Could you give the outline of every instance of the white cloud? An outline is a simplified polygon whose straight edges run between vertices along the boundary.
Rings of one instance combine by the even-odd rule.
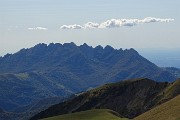
[[[59,28],[63,29],[80,29],[84,28],[80,25],[75,24],[73,25],[64,25]]]
[[[42,27],[36,27],[34,28],[28,28],[28,30],[43,30],[44,31],[49,29]]]
[[[85,29],[100,28],[117,28],[123,26],[127,26],[131,27],[136,25],[139,24],[155,23],[156,22],[171,22],[175,20],[173,19],[169,19],[171,18],[164,19],[151,17],[147,17],[143,19],[112,19],[105,21],[101,23],[97,23],[91,22],[86,23],[83,25],[76,25],[78,24],[70,25],[64,25],[59,28],[62,29]]]
[[[97,23],[89,22],[83,25],[85,26],[82,28],[98,28],[99,26],[99,24]]]

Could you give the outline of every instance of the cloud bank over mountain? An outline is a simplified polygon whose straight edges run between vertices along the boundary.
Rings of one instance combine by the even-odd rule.
[[[132,27],[139,24],[154,23],[158,22],[163,23],[161,22],[166,22],[166,23],[174,21],[174,19],[168,18],[164,19],[151,17],[147,17],[143,19],[113,19],[107,20],[101,23],[88,22],[83,25],[73,24],[75,25],[63,25],[59,28],[62,29],[91,29],[96,28],[100,29],[107,28],[118,28],[124,26]]]

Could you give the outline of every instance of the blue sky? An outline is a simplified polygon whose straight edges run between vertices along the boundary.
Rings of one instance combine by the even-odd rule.
[[[58,42],[62,43],[67,42],[74,42],[78,45],[83,43],[87,43],[93,46],[100,45],[104,46],[106,45],[110,45],[116,48],[162,48],[173,48],[180,49],[180,13],[179,15],[180,7],[180,0],[112,0],[93,0],[89,1],[81,0],[14,0],[0,0],[0,55],[4,55],[8,52],[13,53],[24,47],[27,48],[39,43],[45,43]],[[123,26],[110,28],[100,29],[97,28],[93,29],[60,29],[61,26],[66,25],[71,25],[75,24],[82,25],[88,22],[99,23],[99,24],[112,19],[137,19],[141,20],[147,17],[166,19],[175,19],[171,22],[154,22],[146,24],[138,24],[134,26]]]

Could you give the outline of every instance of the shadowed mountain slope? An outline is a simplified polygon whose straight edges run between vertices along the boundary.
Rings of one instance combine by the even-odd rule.
[[[141,78],[143,79],[135,79],[122,81],[117,83],[107,84],[100,87],[81,94],[73,99],[53,106],[44,111],[41,112],[32,118],[31,120],[35,120],[40,118],[44,118],[54,116],[70,113],[75,112],[83,111],[93,109],[110,109],[117,112],[121,115],[128,118],[133,118],[167,101],[180,94],[180,80],[178,80],[172,83],[164,82],[156,82],[149,79],[144,78],[146,79]]]
[[[124,50],[121,49],[117,50],[107,45],[104,49],[101,45],[94,48],[85,44],[78,46],[73,43],[67,43],[63,44],[55,43],[57,44],[52,43],[48,45],[42,43],[28,49],[23,49],[18,52],[14,54],[8,54],[3,57],[0,57],[0,107],[7,111],[12,111],[19,107],[26,106],[41,99],[52,97],[66,97],[72,94],[94,88],[107,83],[117,82],[125,79],[136,78],[140,78],[144,77],[153,79],[159,81],[171,81],[176,80],[174,76],[168,72],[163,70],[140,55],[134,49]]]
[[[32,72],[30,73],[9,74],[4,74],[0,75],[0,105],[3,109],[7,111],[11,111],[11,112],[19,107],[25,106],[31,104],[29,103],[34,103],[39,101],[39,100],[51,97],[54,97],[61,96],[62,99],[67,96],[72,95],[72,92],[65,88],[61,84],[56,81],[54,81],[47,77],[39,73]]]

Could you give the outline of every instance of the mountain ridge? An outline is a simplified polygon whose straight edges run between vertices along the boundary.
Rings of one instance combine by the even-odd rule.
[[[84,43],[83,45],[77,46],[73,43],[64,43],[63,45],[59,43],[52,43],[48,45],[43,43],[42,43],[30,48],[26,49],[22,49],[18,52],[14,54],[9,55],[6,55],[0,59],[0,67],[3,69],[0,69],[0,73],[12,72],[19,73],[17,72],[38,71],[44,71],[42,70],[47,69],[50,67],[63,66],[64,63],[65,65],[67,60],[71,63],[69,64],[76,65],[74,64],[75,62],[78,66],[82,62],[90,62],[92,65],[94,61],[95,63],[93,64],[104,64],[110,66],[108,67],[112,67],[117,64],[122,64],[122,65],[118,67],[124,67],[125,65],[130,63],[132,59],[139,61],[143,61],[149,64],[151,62],[146,59],[141,56],[140,56],[138,52],[132,48],[128,50],[128,49],[123,50],[121,49],[117,50],[108,45],[106,47],[98,46],[94,47],[88,45]],[[158,71],[165,72],[158,68],[155,64],[151,63],[152,68],[155,68],[156,72],[160,72]],[[171,80],[175,80],[172,76]],[[149,68],[150,66],[145,65]],[[120,58],[124,58],[124,60],[122,59]],[[156,78],[157,80],[160,78]],[[72,61],[73,59],[74,63]],[[77,59],[79,58],[80,60]],[[134,60],[132,63],[133,64]]]
[[[73,43],[66,43],[62,44],[58,43],[52,43],[48,45],[43,43],[42,43],[34,46],[34,47],[26,49],[22,49],[18,52],[14,54],[8,54],[0,58],[0,89],[5,92],[0,92],[0,96],[4,96],[0,98],[1,103],[0,107],[7,111],[12,111],[18,107],[26,106],[34,101],[45,99],[51,97],[66,97],[69,95],[77,93],[91,89],[107,83],[117,82],[126,79],[136,78],[140,78],[144,77],[152,79],[159,81],[171,81],[176,80],[174,76],[168,72],[163,70],[151,62],[141,56],[137,51],[132,48],[123,50],[121,49],[117,50],[110,46],[103,47],[99,45],[95,47],[89,46],[85,44],[78,46]],[[11,94],[6,86],[14,86]]]

